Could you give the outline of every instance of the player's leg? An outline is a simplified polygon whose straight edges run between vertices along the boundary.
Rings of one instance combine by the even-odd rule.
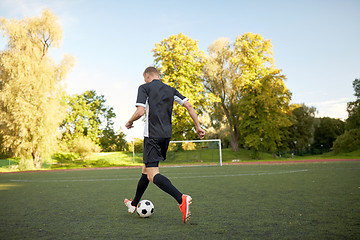
[[[153,167],[146,167],[146,172],[149,179],[151,181],[161,189],[165,192],[169,194],[180,204],[179,208],[182,213],[183,217],[183,221],[184,223],[189,220],[191,215],[190,210],[190,206],[192,203],[192,198],[188,195],[183,194],[173,185],[169,179],[161,174],[160,175],[159,168],[155,166]]]
[[[183,217],[183,221],[184,223],[188,221],[190,218],[191,214],[190,210],[190,206],[192,203],[192,198],[188,195],[183,194],[181,195],[181,199],[182,200],[178,199],[177,200],[180,205],[179,204],[179,208],[182,213]],[[162,143],[161,144],[161,153],[164,159],[166,159],[166,155],[170,141],[170,139],[163,139]],[[179,194],[175,197],[179,198]]]
[[[161,189],[172,196],[180,205],[182,202],[182,194],[171,182],[168,178],[163,175],[159,173],[153,177],[153,183],[155,184]]]
[[[190,214],[189,207],[192,202],[192,198],[187,195],[183,195],[171,182],[168,178],[160,174],[159,167],[159,162],[153,159],[166,160],[166,153],[169,145],[170,139],[152,139],[148,138],[143,142],[147,141],[144,145],[144,159],[148,159],[145,163],[145,172],[149,180],[159,187],[159,188],[173,197],[180,205],[180,209],[183,215],[183,221],[185,222],[190,219]]]
[[[143,169],[143,174],[146,174],[149,181],[153,182],[153,179],[155,175],[159,173],[159,162],[152,162],[150,163],[145,163]]]
[[[135,196],[133,201],[126,199],[124,201],[125,204],[128,208],[128,212],[133,213],[135,212],[136,208],[136,207],[147,188],[149,183],[149,180],[147,176],[146,172],[145,163],[142,168],[142,174],[138,182],[138,183]]]
[[[152,148],[151,139],[150,139],[146,137],[144,138],[143,147],[143,161],[144,165],[142,167],[142,174],[138,182],[138,183],[134,200],[131,201],[127,199],[124,200],[125,205],[128,207],[128,211],[132,213],[135,212],[137,204],[140,202],[141,198],[143,195],[148,186],[149,182],[149,178],[146,171],[146,167],[145,164],[147,164],[150,158]]]
[[[125,204],[128,208],[128,212],[133,213],[135,212],[136,208],[136,207],[144,193],[148,186],[149,182],[148,178],[146,174],[145,167],[145,163],[142,168],[142,174],[138,182],[138,183],[135,196],[133,201],[126,199],[124,201]]]
[[[148,177],[148,179],[165,192],[169,194],[180,204],[182,203],[182,193],[176,189],[168,178],[160,174],[158,166],[159,162],[154,162],[156,163],[147,163],[146,166],[146,173]]]
[[[140,178],[138,182],[136,193],[133,202],[132,200],[132,205],[136,207],[140,200],[147,188],[149,183],[148,177],[146,173],[145,163],[142,168],[142,176]]]

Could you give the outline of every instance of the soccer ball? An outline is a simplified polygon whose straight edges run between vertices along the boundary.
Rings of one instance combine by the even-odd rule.
[[[152,202],[148,200],[143,200],[139,202],[137,206],[137,212],[140,217],[147,218],[151,216],[153,214],[154,210],[154,206]]]

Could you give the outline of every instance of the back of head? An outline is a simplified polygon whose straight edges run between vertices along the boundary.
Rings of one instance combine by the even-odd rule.
[[[144,72],[143,75],[144,76],[146,75],[144,74],[148,74],[150,75],[158,78],[159,76],[158,70],[154,67],[147,67]]]

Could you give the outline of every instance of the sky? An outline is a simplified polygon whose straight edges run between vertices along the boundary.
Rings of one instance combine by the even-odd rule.
[[[260,34],[266,39],[271,39],[276,66],[287,76],[285,84],[292,93],[292,103],[303,103],[317,108],[317,117],[347,118],[346,104],[355,99],[352,83],[356,78],[360,78],[360,0],[282,0],[262,1],[224,0],[220,1],[206,0],[184,0],[180,1],[164,0],[141,1],[100,0],[0,0],[0,16],[9,19],[39,16],[44,9],[49,8],[58,18],[64,32],[61,48],[51,50],[50,55],[59,63],[65,54],[72,54],[76,59],[76,63],[66,80],[68,94],[80,94],[88,90],[95,90],[98,95],[104,95],[107,105],[113,107],[116,114],[115,131],[121,128],[129,142],[134,138],[142,138],[143,128],[143,121],[137,121],[134,128],[128,130],[124,126],[135,110],[135,104],[138,86],[144,83],[142,75],[145,68],[154,64],[153,49],[157,43],[172,35],[182,33],[198,42],[199,49],[206,53],[209,46],[218,38],[225,37],[234,42],[236,37],[248,32]],[[1,34],[0,41],[0,50],[5,49],[7,40]]]

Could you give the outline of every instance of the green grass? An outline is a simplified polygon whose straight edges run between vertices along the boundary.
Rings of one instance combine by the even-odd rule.
[[[189,223],[183,225],[176,201],[151,183],[142,199],[150,199],[155,204],[155,214],[147,220],[128,214],[122,202],[124,198],[133,197],[141,169],[114,169],[82,171],[30,172],[0,174],[1,209],[0,214],[0,239],[360,239],[360,162],[332,162],[320,163],[272,164],[203,167],[161,168],[162,174],[168,177],[179,190],[189,194],[194,198],[192,209],[192,218]]]
[[[57,169],[91,168],[122,166],[138,166],[142,165],[142,153],[136,153],[134,157],[132,153],[118,152],[111,152],[107,153],[94,154],[86,160],[77,159],[75,160],[70,160],[70,153],[61,155],[46,164],[44,164],[42,170]],[[237,152],[235,152],[230,149],[222,149],[222,158],[223,162],[231,162],[234,160],[244,162],[270,161],[277,160],[285,161],[300,160],[323,159],[360,159],[360,150],[349,153],[342,153],[336,155],[332,152],[325,153],[320,155],[302,156],[294,156],[292,159],[290,154],[283,154],[281,158],[272,156],[272,154],[264,152],[261,160],[256,160],[252,159],[252,155],[249,150],[241,149]],[[166,165],[179,165],[194,164],[198,165],[215,164],[219,164],[219,153],[217,149],[200,149],[198,150],[188,151],[168,152],[166,161],[161,164]],[[21,159],[0,159],[0,172],[7,172],[18,171],[17,165],[18,165]]]
[[[199,149],[201,150],[184,151],[172,152],[168,152],[166,161],[169,163],[194,163],[219,162],[219,153],[218,149]],[[239,160],[246,161],[252,160],[251,153],[249,150],[241,149],[237,152],[231,151],[233,150],[226,148],[228,149],[222,149],[222,160],[225,162],[230,162],[237,159]],[[267,153],[263,153],[263,156],[268,159],[273,159],[272,155]]]
[[[52,160],[48,160],[43,166],[42,170],[57,169],[64,169],[87,168],[107,167],[118,166],[138,166],[142,165],[142,153],[136,153],[134,159],[132,153],[118,152],[110,152],[108,153],[98,153],[94,154],[89,158],[85,160],[78,159],[72,160],[65,157],[61,158],[59,157]],[[20,170],[16,167],[20,163],[20,159],[0,159],[0,172],[4,172],[15,171]],[[8,167],[10,162],[10,168]]]
[[[136,154],[134,159],[132,153],[118,152],[110,152],[108,153],[102,153],[94,154],[88,159],[84,161],[83,160],[79,160],[73,161],[67,166],[63,166],[62,164],[54,165],[52,167],[53,169],[66,168],[74,168],[74,165],[78,165],[76,167],[100,167],[123,166],[138,166],[142,164],[142,154],[140,153]]]
[[[223,162],[231,162],[234,160],[238,160],[242,162],[248,162],[269,161],[278,160],[285,161],[300,160],[323,159],[360,159],[360,150],[349,153],[334,154],[334,152],[330,152],[322,154],[317,155],[305,156],[296,156],[292,157],[290,153],[288,154],[283,154],[281,158],[280,157],[276,157],[272,154],[265,152],[262,153],[262,160],[253,160],[251,151],[245,149],[241,149],[237,152],[232,151],[232,150],[228,148],[226,149],[222,149],[222,158]],[[186,151],[172,152],[168,152],[167,159],[164,163],[169,165],[174,164],[194,164],[219,163],[219,154],[217,149],[204,149],[200,150]]]
[[[316,155],[300,157],[296,157],[296,158],[303,159],[312,159],[316,158],[323,159],[360,159],[360,150],[357,150],[352,152],[346,153],[342,153],[336,154],[333,152],[328,152],[320,155]]]

